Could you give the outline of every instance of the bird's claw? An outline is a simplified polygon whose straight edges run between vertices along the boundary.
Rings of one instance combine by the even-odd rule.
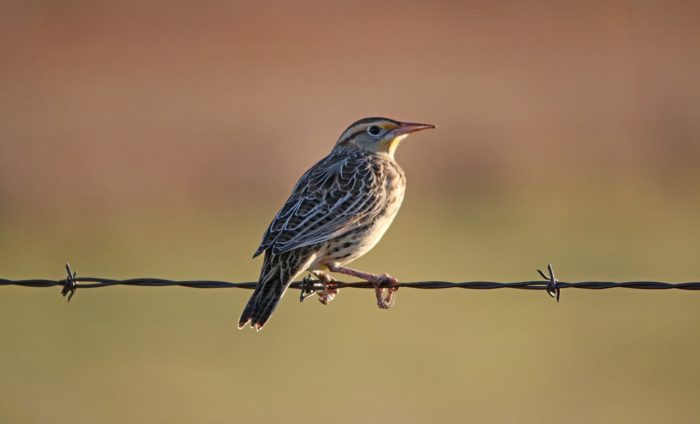
[[[324,283],[324,290],[317,290],[316,293],[318,297],[319,302],[325,305],[329,304],[335,297],[340,290],[331,283]]]
[[[381,309],[388,309],[393,306],[395,298],[395,293],[398,291],[399,287],[394,285],[398,284],[398,280],[387,273],[380,275],[375,284],[375,293],[377,301],[377,306]],[[390,287],[383,287],[383,285],[390,285]]]

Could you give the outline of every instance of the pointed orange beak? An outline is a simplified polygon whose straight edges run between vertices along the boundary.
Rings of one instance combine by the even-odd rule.
[[[433,129],[436,127],[430,124],[414,123],[403,122],[393,131],[397,135],[402,135],[424,130],[429,129]]]

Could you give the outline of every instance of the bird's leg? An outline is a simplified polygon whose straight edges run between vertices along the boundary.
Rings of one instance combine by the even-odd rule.
[[[382,284],[387,284],[394,285],[398,283],[398,280],[390,275],[385,273],[380,275],[369,273],[354,269],[341,266],[336,263],[327,264],[328,269],[332,272],[353,276],[372,283],[374,285],[377,304],[380,309],[388,309],[393,305],[394,299],[394,294],[398,289],[400,287],[394,287],[382,288]],[[386,296],[383,294],[385,289],[387,292]]]
[[[310,272],[320,280],[324,287],[322,290],[317,290],[316,293],[320,302],[325,305],[331,302],[334,298],[339,292],[339,290],[333,283],[334,281],[330,275],[320,270],[315,270]]]

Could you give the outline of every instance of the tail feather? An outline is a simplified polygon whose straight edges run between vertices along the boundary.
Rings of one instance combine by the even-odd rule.
[[[258,283],[258,287],[251,298],[248,302],[239,320],[238,327],[240,329],[244,327],[250,322],[250,327],[260,330],[269,319],[272,314],[279,303],[286,289],[291,281],[287,282],[271,280],[261,281]]]
[[[281,282],[271,281],[262,282],[261,290],[250,299],[244,310],[238,323],[238,328],[244,328],[250,321],[250,326],[258,330],[262,328],[275,310],[281,299],[285,289],[287,288],[288,284],[283,286]],[[278,285],[283,290],[276,290]]]
[[[249,322],[251,327],[259,331],[266,323],[278,305],[285,292],[295,277],[307,267],[308,255],[302,255],[297,250],[278,255],[274,255],[267,250],[264,260],[258,284],[243,311],[238,323],[238,328],[242,330]]]

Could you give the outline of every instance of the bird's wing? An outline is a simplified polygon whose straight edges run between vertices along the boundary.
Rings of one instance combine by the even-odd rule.
[[[341,235],[370,222],[385,208],[384,171],[373,160],[364,155],[339,155],[332,153],[305,173],[297,183],[287,201],[270,224],[254,257],[271,248],[273,254],[279,254],[301,247],[322,242]]]

